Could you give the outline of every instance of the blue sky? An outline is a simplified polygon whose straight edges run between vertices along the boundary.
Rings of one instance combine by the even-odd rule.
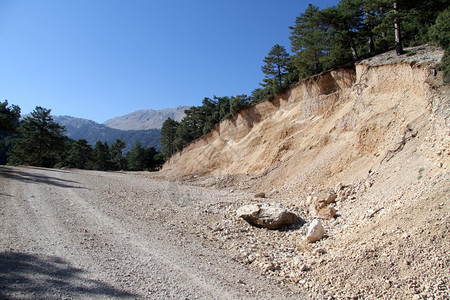
[[[273,45],[278,43],[290,50],[289,37],[290,33],[289,26],[294,25],[295,17],[304,11],[309,2],[296,0],[121,0],[0,0],[0,101],[7,99],[9,103],[19,105],[23,114],[30,113],[37,105],[52,109],[52,115],[67,115],[89,119],[102,123],[108,119],[142,109],[159,109],[184,105],[200,105],[204,97],[249,94],[258,87],[264,76],[260,68],[265,57]],[[312,3],[322,8],[337,4],[338,0],[319,0]]]

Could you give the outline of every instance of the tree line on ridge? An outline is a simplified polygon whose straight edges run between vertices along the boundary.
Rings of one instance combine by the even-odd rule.
[[[262,85],[251,92],[251,96],[244,95],[204,98],[201,106],[195,106],[185,111],[186,117],[179,122],[168,118],[161,128],[161,144],[163,157],[167,159],[186,145],[210,131],[217,123],[235,114],[241,109],[272,97],[288,89],[303,79],[329,69],[351,63],[393,49],[400,55],[405,54],[404,48],[431,42],[444,48],[445,54],[440,70],[444,71],[446,83],[450,81],[450,49],[450,13],[448,0],[426,0],[420,1],[398,0],[341,0],[337,5],[325,9],[309,4],[305,11],[296,17],[294,25],[289,27],[291,33],[289,37],[291,54],[281,45],[275,44],[264,59],[261,69],[264,74]]]

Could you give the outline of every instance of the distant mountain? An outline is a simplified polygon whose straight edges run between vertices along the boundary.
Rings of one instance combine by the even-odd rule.
[[[94,145],[98,141],[106,142],[110,145],[115,142],[116,138],[126,142],[125,152],[130,151],[138,140],[142,145],[145,148],[153,146],[158,150],[160,150],[160,129],[138,130],[121,130],[112,128],[95,122],[91,120],[84,119],[67,116],[52,116],[55,122],[66,127],[66,131],[64,134],[70,138],[75,140],[82,139],[86,139],[90,145]]]
[[[180,106],[176,108],[170,108],[159,110],[155,110],[149,109],[145,110],[141,110],[119,117],[114,118],[106,121],[103,124],[109,127],[122,130],[140,130],[155,129],[160,129],[165,120],[169,118],[169,117],[178,121],[180,121],[185,115],[184,111],[190,107],[188,106]]]

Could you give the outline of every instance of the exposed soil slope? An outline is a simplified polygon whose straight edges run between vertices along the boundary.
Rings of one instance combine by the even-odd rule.
[[[422,52],[416,49],[417,54],[400,60],[395,57],[384,56],[360,62],[354,67],[336,69],[310,78],[301,82],[289,92],[241,111],[237,116],[224,121],[208,134],[192,143],[171,158],[163,168],[167,174],[217,175],[228,174],[260,174],[265,177],[256,184],[284,190],[315,186],[332,186],[341,181],[351,181],[366,175],[371,168],[382,160],[388,152],[394,149],[406,131],[416,131],[427,124],[432,110],[433,88],[427,82],[431,75],[433,66],[442,56],[442,51],[426,49]]]
[[[283,281],[292,281],[309,290],[313,298],[408,299],[449,299],[450,249],[450,200],[450,108],[449,87],[442,84],[442,75],[433,69],[442,57],[442,51],[426,46],[408,49],[409,53],[398,57],[392,52],[359,62],[356,66],[329,71],[305,80],[286,93],[242,111],[235,117],[224,121],[211,132],[176,154],[166,163],[160,176],[187,181],[196,185],[225,187],[235,191],[241,189],[253,192],[266,192],[268,198],[259,201],[283,203],[303,218],[306,224],[281,231],[271,231],[253,227],[234,217],[232,222],[224,219],[220,225],[221,230],[210,239],[224,242],[227,248],[236,253],[243,263],[260,272]],[[302,241],[307,225],[316,216],[310,196],[318,195],[325,190],[338,192],[338,201],[330,205],[337,209],[337,215],[330,220],[323,220],[327,237],[312,245]],[[226,213],[232,216],[239,205],[257,201],[248,197],[236,202]],[[240,232],[244,227],[247,232],[244,238]]]

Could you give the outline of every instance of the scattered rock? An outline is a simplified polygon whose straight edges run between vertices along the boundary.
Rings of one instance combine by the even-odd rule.
[[[324,236],[325,232],[321,222],[319,219],[314,219],[310,225],[308,230],[306,238],[309,243],[311,243],[319,240]]]
[[[271,192],[271,194],[278,194],[279,192],[279,190],[277,189],[272,189]]]
[[[307,264],[303,264],[300,269],[300,271],[305,272],[311,270],[311,266]]]
[[[336,194],[337,194],[342,191],[345,187],[346,186],[341,183],[339,183],[337,184],[336,185],[334,190]]]
[[[368,210],[367,214],[367,218],[371,218],[377,213],[383,209],[385,207],[379,207],[375,209],[372,209]]]
[[[279,268],[279,267],[272,263],[268,263],[264,265],[263,268],[264,272],[273,271],[274,271]]]
[[[340,201],[349,198],[355,193],[355,188],[351,185],[344,185],[341,183],[340,183],[336,185],[334,192],[336,195],[336,197],[333,202]]]
[[[329,190],[324,190],[317,192],[313,192],[313,194],[312,195],[307,197],[307,202],[312,203],[320,204],[321,206],[322,207],[326,207],[325,206],[335,202],[337,198],[337,194],[331,189],[327,189]]]
[[[266,196],[264,192],[259,192],[261,193],[256,193],[254,196],[254,198],[265,198]]]
[[[312,253],[315,254],[326,254],[327,252],[327,250],[323,248],[317,247],[319,248],[315,248]]]
[[[327,205],[335,202],[337,198],[337,194],[333,192],[329,194],[325,201],[325,202]]]
[[[282,226],[286,226],[291,225],[298,222],[298,216],[292,212],[288,209],[279,204],[275,203],[270,204],[262,203],[259,204],[252,204],[243,206],[239,208],[236,212],[237,216],[242,218],[251,224],[262,227],[272,229],[276,229]]]
[[[335,217],[337,210],[332,206],[328,206],[325,201],[320,201],[322,202],[317,202],[310,204],[309,209],[310,214],[314,217],[317,218],[324,220],[329,220]]]
[[[316,208],[317,213],[317,217],[324,220],[328,220],[334,218],[336,214],[336,209],[333,207],[329,206],[321,208],[317,209]]]

